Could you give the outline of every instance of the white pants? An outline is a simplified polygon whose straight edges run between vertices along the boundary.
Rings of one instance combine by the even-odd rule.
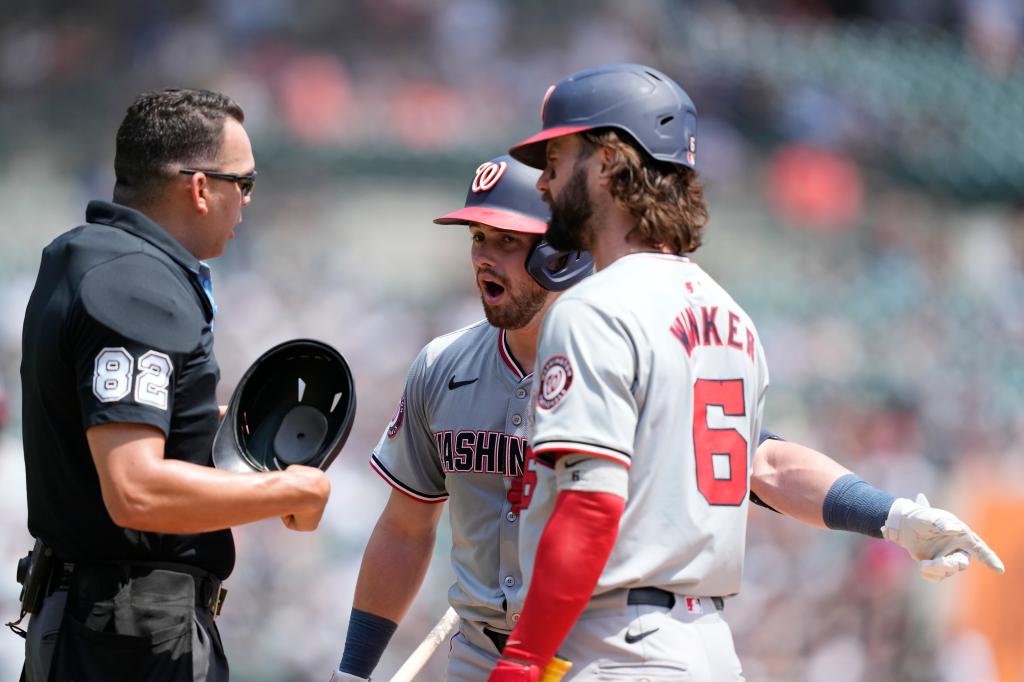
[[[559,657],[569,660],[573,665],[563,682],[670,682],[744,682],[741,666],[736,654],[730,629],[710,598],[690,599],[679,597],[673,609],[648,605],[626,605],[626,591],[595,598],[578,620],[558,650]],[[484,682],[497,662],[499,653],[478,622],[461,620],[457,634],[451,639],[447,675],[448,682]]]
[[[597,597],[581,616],[559,649],[559,655],[574,664],[564,680],[576,682],[646,681],[653,682],[677,681],[696,682],[743,682],[744,678],[728,624],[724,621],[710,598],[678,598],[673,609],[649,605],[626,605],[624,590],[621,594]]]

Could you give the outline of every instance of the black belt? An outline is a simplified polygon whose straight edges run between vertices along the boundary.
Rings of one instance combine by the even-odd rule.
[[[50,575],[45,592],[46,597],[58,591],[65,591],[69,589],[71,576],[74,570],[74,564],[71,563],[59,562]]]
[[[631,588],[627,594],[627,605],[650,605],[672,609],[676,602],[676,594],[656,587]],[[489,626],[483,626],[483,632],[491,641],[499,653],[502,653],[507,641],[509,634],[500,631]],[[724,598],[717,596],[709,597],[719,611],[724,610]]]
[[[77,564],[64,562],[62,571],[54,571],[54,576],[51,580],[49,592],[69,589],[75,572],[79,570],[100,571],[114,573],[119,577],[125,579],[147,575],[154,570],[164,570],[191,575],[195,585],[195,604],[215,617],[220,615],[228,590],[222,587],[221,580],[205,570],[191,565],[168,562],[83,562]]]
[[[643,588],[634,588],[629,590],[627,596],[627,605],[649,605],[663,607],[668,609],[672,609],[676,602],[676,594],[659,588],[651,587],[645,587]],[[715,596],[710,598],[719,611],[724,610],[724,601],[722,597]]]

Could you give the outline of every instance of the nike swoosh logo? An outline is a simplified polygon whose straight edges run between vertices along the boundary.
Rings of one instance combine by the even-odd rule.
[[[586,461],[587,461],[588,457],[584,457],[571,462],[566,462],[564,466],[566,468],[572,468]]]
[[[449,390],[453,390],[457,388],[477,382],[480,377],[469,380],[461,381],[455,381],[455,377],[453,374],[450,380],[449,379],[448,388]]]
[[[625,635],[625,640],[628,644],[632,644],[637,642],[660,630],[660,628],[654,628],[654,629],[636,634],[635,635],[627,631]]]

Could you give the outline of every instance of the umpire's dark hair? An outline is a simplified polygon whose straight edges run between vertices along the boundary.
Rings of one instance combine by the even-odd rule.
[[[147,92],[140,94],[129,108],[119,127],[116,140],[114,201],[123,205],[144,206],[153,200],[164,183],[184,167],[195,166],[214,161],[220,149],[225,118],[230,116],[240,123],[244,121],[244,113],[239,105],[228,96],[207,90],[189,89],[168,89],[158,92]]]

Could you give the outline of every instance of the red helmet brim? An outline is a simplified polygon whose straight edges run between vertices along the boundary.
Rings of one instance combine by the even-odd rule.
[[[547,223],[514,211],[480,206],[470,206],[458,210],[435,219],[434,223],[444,225],[478,223],[496,228],[517,232],[533,234],[544,234],[547,230]]]

